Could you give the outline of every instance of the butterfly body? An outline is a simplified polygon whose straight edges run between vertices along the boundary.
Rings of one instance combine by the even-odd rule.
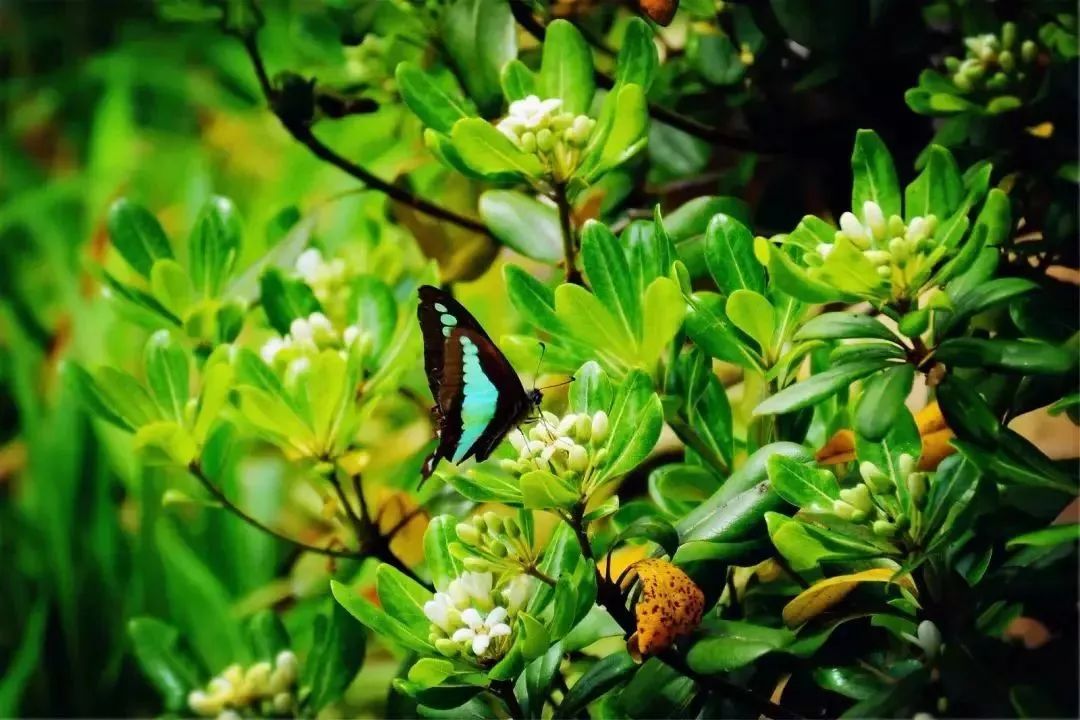
[[[539,390],[526,391],[510,363],[471,314],[447,293],[433,286],[422,286],[419,290],[418,318],[424,339],[425,368],[435,404],[431,411],[436,422],[439,445],[427,459],[422,470],[423,479],[429,477],[442,458],[458,464],[471,457],[481,461],[490,455],[509,431],[527,419],[540,402],[541,394]]]

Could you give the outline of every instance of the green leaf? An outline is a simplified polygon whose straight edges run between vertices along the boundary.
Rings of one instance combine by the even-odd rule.
[[[456,531],[457,517],[450,515],[439,515],[430,521],[424,535],[424,556],[432,582],[436,587],[441,588],[447,585],[455,578],[461,575],[464,570],[461,561],[450,552],[450,544],[459,541]]]
[[[795,384],[766,399],[754,409],[753,415],[783,414],[811,406],[849,386],[855,381],[867,376],[887,366],[887,362],[880,360],[853,362],[837,366]]]
[[[277,654],[284,650],[291,649],[291,642],[288,634],[279,616],[272,610],[260,610],[248,620],[246,627],[248,639],[253,651],[253,659],[260,661],[273,661]]]
[[[521,316],[536,327],[553,335],[566,335],[565,330],[555,311],[555,296],[553,291],[530,274],[515,265],[506,265],[503,272],[509,299]]]
[[[121,409],[115,406],[93,376],[76,362],[68,360],[63,363],[61,371],[66,382],[72,387],[82,403],[91,414],[124,430],[132,433],[138,425],[133,418],[125,417]]]
[[[1076,352],[1060,346],[1037,340],[1021,340],[969,338],[952,338],[942,342],[934,352],[935,359],[947,365],[959,367],[980,367],[1003,372],[1011,372],[1026,375],[1048,374],[1053,375],[1070,372],[1076,365]]]
[[[874,375],[865,383],[856,407],[855,428],[859,434],[871,440],[879,440],[885,436],[893,425],[897,414],[904,405],[914,383],[915,367],[907,362]]]
[[[715,293],[703,292],[694,295],[690,302],[690,308],[686,318],[686,332],[696,345],[710,356],[752,370],[763,371],[762,360],[748,345],[727,317],[724,297]]]
[[[557,19],[548,24],[544,39],[538,85],[542,93],[542,98],[560,98],[563,102],[563,110],[578,115],[588,111],[595,88],[592,59],[588,45],[578,29],[569,21]]]
[[[546,653],[549,647],[548,633],[541,623],[526,612],[520,612],[518,616],[518,636],[514,644],[519,644],[522,655],[527,662],[540,657]]]
[[[605,656],[593,663],[572,686],[559,707],[559,717],[576,717],[591,702],[628,679],[638,666],[628,653],[622,651]]]
[[[505,136],[484,120],[477,118],[466,118],[455,123],[451,132],[451,140],[462,161],[476,172],[485,175],[508,173],[516,173],[526,178],[537,177],[543,175],[543,168],[535,155],[527,154],[520,150]]]
[[[715,619],[710,619],[705,630],[709,635],[694,644],[687,655],[687,662],[694,671],[706,674],[728,672],[745,666],[769,652],[780,649],[794,642],[795,634],[788,629],[764,627],[745,622]]]
[[[534,73],[523,63],[515,58],[506,63],[501,71],[500,80],[504,95],[509,102],[523,99],[531,95],[537,95],[537,79]]]
[[[540,709],[546,702],[552,684],[562,662],[564,651],[563,647],[559,642],[550,647],[546,653],[530,662],[525,671],[525,685],[531,716],[536,718],[540,717]]]
[[[166,258],[155,261],[150,272],[150,285],[152,294],[165,308],[178,317],[182,317],[190,306],[194,296],[194,289],[187,271],[175,260]]]
[[[465,99],[449,91],[446,87],[447,83],[437,81],[411,62],[402,62],[397,65],[395,76],[399,92],[409,109],[428,127],[440,133],[449,134],[455,122],[461,119],[474,116],[475,112]]]
[[[668,416],[669,424],[681,440],[716,471],[725,473],[732,460],[734,449],[732,411],[726,392],[712,370],[712,363],[698,348],[680,354],[673,369],[669,374],[667,391],[681,399],[676,416]]]
[[[519,485],[525,507],[537,509],[563,509],[571,507],[580,501],[580,494],[576,487],[571,487],[562,479],[545,470],[536,470],[525,474],[520,478]]]
[[[241,230],[235,207],[230,199],[214,195],[204,206],[189,239],[189,265],[195,288],[206,297],[217,297],[228,279],[237,260],[241,242]]]
[[[1026,279],[1005,277],[995,279],[980,283],[953,296],[953,304],[950,311],[939,313],[939,319],[936,323],[935,332],[938,337],[947,336],[952,328],[961,328],[973,316],[1039,288],[1036,284]]]
[[[764,271],[754,255],[754,239],[749,229],[737,220],[725,214],[718,214],[710,221],[705,234],[705,257],[711,275],[722,293],[729,294],[739,289],[751,290],[760,294],[765,292]]]
[[[469,94],[477,103],[485,116],[496,113],[501,101],[500,74],[504,64],[517,57],[516,26],[508,3],[501,0],[453,0],[442,13],[441,39]]]
[[[829,312],[816,316],[804,324],[794,335],[794,340],[809,340],[814,339],[833,340],[861,338],[885,340],[900,345],[901,341],[894,333],[879,320],[865,315],[848,312]]]
[[[638,720],[645,720],[662,717],[686,717],[685,711],[698,693],[696,682],[660,659],[653,657],[645,661],[617,697],[618,708],[626,717]]]
[[[573,340],[588,347],[600,348],[604,351],[598,354],[601,360],[613,356],[624,365],[635,356],[636,344],[634,337],[628,334],[624,324],[618,321],[603,303],[589,291],[575,284],[564,283],[555,289],[555,307],[560,326],[564,328]]]
[[[857,215],[861,215],[864,202],[872,201],[878,204],[886,218],[892,215],[901,215],[901,199],[896,171],[891,154],[879,136],[873,130],[859,130],[856,135],[855,145],[851,161],[853,180],[851,208]]]
[[[666,277],[658,277],[649,284],[642,299],[642,304],[646,311],[643,330],[638,347],[637,358],[641,367],[654,368],[668,345],[675,337],[683,323],[686,312],[686,303],[677,283]]]
[[[583,266],[595,296],[610,312],[628,337],[635,338],[641,336],[642,324],[642,304],[640,295],[633,286],[630,270],[624,251],[615,235],[602,223],[590,220],[585,223],[581,233],[581,253]]]
[[[931,145],[927,157],[927,161],[921,173],[907,188],[905,194],[905,220],[909,222],[915,217],[936,216],[940,222],[951,216],[960,203],[963,191],[963,181],[955,160],[951,152],[937,145]]]
[[[152,335],[146,346],[144,358],[147,380],[156,402],[164,417],[170,417],[182,425],[186,424],[186,406],[189,399],[189,359],[182,347],[175,342],[168,330],[161,330]]]
[[[376,569],[375,580],[376,590],[382,607],[386,608],[392,613],[394,618],[416,637],[427,638],[430,626],[430,622],[422,609],[424,604],[432,598],[432,593],[415,581],[390,565],[382,564]],[[425,541],[425,552],[428,547]]]
[[[107,224],[110,240],[127,263],[142,276],[149,278],[154,262],[160,259],[171,259],[173,255],[169,241],[156,218],[143,207],[125,198],[122,198],[113,203],[109,211]]]
[[[1070,523],[1057,525],[1026,533],[1013,538],[1007,542],[1006,549],[1012,549],[1019,546],[1032,546],[1043,547],[1080,541],[1080,523]]]
[[[408,681],[424,688],[438,686],[457,672],[455,665],[451,660],[431,658],[420,658],[408,671]]]
[[[426,655],[436,655],[436,650],[427,640],[427,627],[423,636],[416,635],[401,622],[392,617],[384,610],[362,597],[359,591],[335,580],[331,580],[331,591],[338,603],[361,623],[382,638],[391,640],[410,650]]]
[[[105,399],[108,407],[134,429],[162,418],[157,405],[144,388],[131,375],[111,367],[105,366],[98,369],[95,375],[95,384]]]
[[[358,673],[363,662],[366,648],[366,641],[363,628],[351,619],[347,610],[340,604],[331,602],[328,615],[320,615],[315,618],[312,646],[302,670],[305,685],[311,689],[307,699],[307,706],[316,714],[328,705],[341,697]]]
[[[693,60],[703,79],[713,85],[725,86],[737,84],[745,75],[747,67],[742,63],[739,50],[728,35],[720,31],[698,33]]]
[[[767,266],[770,282],[774,287],[791,296],[808,303],[824,303],[842,300],[858,299],[858,295],[853,295],[819,279],[810,276],[806,270],[795,262],[785,249],[764,241],[764,247],[768,257]]]
[[[657,544],[669,557],[673,557],[679,545],[679,536],[674,527],[666,521],[657,517],[646,516],[637,519],[621,531],[613,542],[608,552],[612,551],[622,543],[634,539],[645,539]]]
[[[726,314],[733,324],[757,342],[763,353],[770,353],[772,346],[772,342],[775,329],[775,310],[766,298],[754,290],[738,289],[729,294],[726,304]]]
[[[615,77],[617,84],[637,84],[647,91],[650,88],[659,63],[657,50],[653,38],[653,30],[645,21],[637,17],[632,17],[627,24],[617,58]]]
[[[769,487],[767,480],[767,463],[772,456],[780,454],[802,462],[811,462],[814,456],[807,448],[791,442],[780,442],[767,445],[754,452],[724,483],[710,498],[696,507],[676,524],[682,542],[714,540],[719,541],[731,541],[740,539],[759,523],[765,511],[776,509],[784,503]]]
[[[649,120],[646,97],[640,85],[628,84],[610,92],[605,102],[613,102],[611,114],[613,119],[610,128],[605,132],[594,130],[593,139],[583,152],[583,161],[576,175],[589,182],[595,181],[599,176],[633,157],[643,146],[647,136]]]
[[[612,406],[614,391],[610,380],[599,364],[594,361],[588,361],[574,375],[574,381],[571,385],[568,394],[570,412],[576,413],[584,413],[593,414],[600,410],[607,412]]]
[[[839,498],[839,487],[835,477],[830,471],[817,469],[784,455],[775,455],[767,461],[768,476],[774,490],[787,501],[798,508],[825,511],[831,509],[833,502]]]
[[[161,694],[165,708],[172,712],[183,713],[187,711],[187,697],[190,692],[202,686],[203,673],[181,639],[179,633],[174,627],[153,618],[139,616],[128,623],[128,632],[135,656],[142,671]]]
[[[999,421],[986,402],[970,384],[954,376],[949,376],[937,388],[937,398],[948,426],[959,438],[971,441],[984,446],[992,446],[996,444],[1001,428]]]
[[[392,289],[380,279],[371,275],[361,275],[352,281],[346,314],[346,321],[351,325],[357,325],[372,342],[371,351],[376,358],[381,358],[391,348],[398,326],[398,307]]]
[[[645,373],[635,370],[630,372],[617,393],[610,417],[610,438],[607,445],[609,454],[607,462],[600,472],[598,477],[605,479],[624,475],[646,459],[659,438],[663,423],[663,409],[659,398],[653,390],[651,382]]]
[[[520,192],[505,190],[489,190],[481,195],[479,202],[479,211],[482,219],[492,232],[504,245],[529,258],[550,264],[557,264],[563,260],[563,239],[557,211],[554,207],[540,202]]]

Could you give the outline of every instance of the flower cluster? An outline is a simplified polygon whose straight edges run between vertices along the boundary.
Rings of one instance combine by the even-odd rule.
[[[361,337],[361,329],[357,326],[349,326],[339,333],[330,320],[322,312],[314,312],[306,318],[297,318],[292,321],[287,336],[270,338],[261,348],[260,355],[267,364],[279,370],[284,369],[294,372],[298,364],[302,365],[313,355],[323,350],[334,349],[343,352]]]
[[[295,271],[311,289],[315,296],[332,317],[343,317],[348,294],[348,284],[352,277],[349,266],[343,258],[326,259],[318,248],[308,248],[299,255],[295,263]]]
[[[903,296],[908,290],[917,289],[917,276],[930,264],[929,257],[937,246],[934,235],[938,227],[938,218],[933,215],[912,218],[907,224],[899,215],[893,215],[886,219],[880,206],[871,200],[863,204],[861,219],[851,212],[844,212],[840,219],[840,229],[836,233],[836,240],[846,239],[874,266],[879,277],[891,284],[894,296]],[[815,252],[807,253],[805,260],[809,266],[820,266],[834,249],[834,243],[820,243]]]
[[[559,182],[569,179],[576,169],[581,158],[581,151],[588,143],[596,124],[595,120],[585,115],[576,115],[562,110],[563,100],[556,98],[542,100],[533,94],[523,99],[512,102],[509,108],[509,114],[497,124],[496,128],[524,152],[536,155],[554,179]]]
[[[1001,92],[1021,83],[1026,79],[1027,71],[1037,58],[1039,49],[1035,41],[1028,39],[1018,44],[1017,27],[1014,23],[1008,22],[1003,25],[1000,37],[993,34],[984,34],[966,38],[964,42],[967,49],[965,58],[947,57],[944,62],[957,89],[964,93],[991,92]]]
[[[518,458],[502,460],[502,468],[519,476],[534,470],[545,470],[560,477],[577,481],[584,487],[593,473],[599,468],[607,456],[607,450],[604,446],[609,434],[609,418],[603,410],[595,413],[568,414],[561,418],[545,410],[536,425],[529,430],[527,437],[520,433],[512,433],[508,436],[512,445],[518,452]]]
[[[493,573],[467,571],[449,583],[445,590],[435,592],[433,599],[424,604],[423,611],[431,623],[430,639],[440,653],[448,657],[460,657],[472,659],[482,664],[492,664],[506,654],[512,643],[514,619],[529,595],[531,580],[528,576],[518,575],[498,584]]]
[[[188,697],[188,705],[194,714],[201,717],[237,718],[241,715],[263,717],[294,716],[296,709],[295,691],[298,674],[298,662],[294,653],[287,650],[279,653],[272,663],[264,661],[245,668],[238,664],[231,665],[220,674],[210,680],[205,689],[192,691]]]
[[[910,500],[907,511],[902,499],[904,495],[891,476],[871,462],[862,462],[858,469],[863,482],[840,491],[840,499],[833,502],[832,513],[843,519],[870,526],[875,535],[892,539],[902,532],[911,530],[913,535],[919,523],[918,512],[925,504],[929,485],[929,473],[916,471],[916,459],[907,454],[902,454],[897,461],[897,476]]]
[[[502,517],[493,511],[475,515],[470,521],[457,524],[456,531],[460,542],[451,544],[450,552],[460,558],[467,570],[479,572],[493,572],[501,575],[518,573],[535,568],[537,558],[521,527],[513,517]]]

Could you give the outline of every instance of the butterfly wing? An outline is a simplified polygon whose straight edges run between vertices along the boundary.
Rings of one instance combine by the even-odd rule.
[[[425,364],[435,404],[435,414],[438,424],[439,446],[424,465],[423,476],[428,477],[442,457],[457,463],[474,456],[479,460],[486,459],[509,430],[517,424],[529,410],[531,403],[512,366],[471,314],[446,293],[430,286],[420,288],[421,301],[418,314],[425,341]]]

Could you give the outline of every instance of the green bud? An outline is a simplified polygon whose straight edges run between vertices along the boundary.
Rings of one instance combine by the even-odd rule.
[[[1001,35],[1001,43],[1003,48],[1011,48],[1015,44],[1017,37],[1017,26],[1012,21],[1003,23]]]
[[[535,134],[531,131],[527,131],[522,134],[519,141],[521,150],[526,153],[535,153],[537,149],[537,139]]]
[[[994,90],[1000,90],[1006,88],[1009,80],[1007,75],[1003,72],[996,72],[987,82],[987,87]]]
[[[877,267],[883,266],[887,266],[891,261],[893,259],[890,251],[880,250],[866,250],[863,254],[864,257]],[[892,241],[890,241],[890,248],[891,250]]]
[[[461,543],[457,542],[453,542],[448,545],[448,552],[454,557],[461,559],[472,556],[471,550]]]
[[[472,572],[486,572],[490,570],[490,564],[486,559],[471,556],[462,558],[462,563],[465,569]]]
[[[868,517],[868,513],[862,510],[856,509],[852,514],[849,521],[856,523],[863,523]]]
[[[832,513],[839,518],[846,520],[852,520],[856,510],[853,506],[842,500],[835,500],[832,505]]]
[[[578,473],[584,473],[589,464],[589,458],[588,451],[582,446],[576,444],[569,449],[568,454],[567,466],[571,470]]]
[[[493,535],[499,534],[502,530],[502,519],[498,514],[493,511],[487,511],[483,516],[488,529],[487,532]]]
[[[928,488],[928,479],[926,473],[917,472],[908,475],[906,483],[909,494],[915,507],[920,508],[924,507]]]
[[[522,535],[522,529],[516,520],[511,517],[503,518],[503,528],[506,535],[511,538],[516,538]]]
[[[892,523],[885,520],[877,520],[873,522],[871,527],[874,534],[880,537],[893,537],[897,530],[896,526]]]
[[[902,317],[898,325],[900,331],[905,337],[913,338],[921,335],[929,328],[930,312],[925,309],[919,309],[908,313]]]
[[[458,523],[455,528],[458,537],[465,543],[469,545],[475,546],[480,544],[481,535],[474,525],[467,523]]]
[[[437,651],[441,654],[447,657],[453,657],[458,654],[459,648],[458,644],[447,638],[442,638],[435,640],[434,644]]]
[[[985,76],[987,69],[985,64],[977,60],[971,59],[964,62],[961,67],[961,72],[969,81],[976,82]]]
[[[876,268],[876,274],[881,278],[885,280],[889,280],[892,274],[892,268],[888,265],[883,265]]]
[[[1035,42],[1029,39],[1024,41],[1021,46],[1021,57],[1025,63],[1030,63],[1035,59],[1038,53],[1038,48]]]
[[[478,514],[473,517],[471,521],[473,525],[479,533],[483,534],[487,532],[487,525],[483,516]]]
[[[551,130],[544,128],[536,133],[536,143],[537,147],[541,152],[548,153],[555,147],[555,138]]]
[[[864,484],[859,484],[851,488],[844,489],[840,491],[840,498],[857,509],[867,513],[874,508],[868,487]]]
[[[998,58],[998,63],[1005,72],[1010,72],[1015,69],[1016,64],[1014,55],[1008,51],[1003,51]]]
[[[947,70],[951,73],[955,73],[959,71],[961,64],[961,62],[958,58],[951,56],[944,58],[944,65]]]
[[[293,705],[293,696],[289,693],[284,692],[274,695],[272,701],[272,708],[275,715],[280,716],[284,716],[291,712]]]
[[[910,519],[908,515],[902,512],[895,520],[895,525],[898,531],[902,531],[907,529],[910,525]]]
[[[501,541],[495,540],[490,544],[489,549],[491,553],[500,558],[504,558],[509,555],[509,551],[507,545]]]
[[[578,416],[573,428],[573,434],[576,440],[581,443],[588,443],[591,435],[592,424],[591,419],[587,414],[582,414]]]
[[[907,260],[908,254],[908,246],[903,237],[893,237],[888,244],[889,251],[895,259],[898,264],[902,264]]]
[[[575,118],[572,114],[566,113],[561,113],[551,119],[549,127],[555,132],[562,132],[567,130],[573,125]]]
[[[900,455],[897,461],[897,467],[899,475],[905,478],[915,470],[916,466],[916,459],[910,454],[905,453]]]
[[[972,90],[973,84],[971,80],[965,75],[960,72],[958,72],[952,75],[952,82],[957,88],[963,92],[968,92]]]
[[[898,215],[891,215],[888,220],[888,235],[891,237],[903,236],[906,231],[907,227],[902,218]]]
[[[894,487],[892,480],[872,463],[868,462],[864,462],[860,464],[860,474],[865,482],[873,493],[878,494],[885,494],[891,492]]]

